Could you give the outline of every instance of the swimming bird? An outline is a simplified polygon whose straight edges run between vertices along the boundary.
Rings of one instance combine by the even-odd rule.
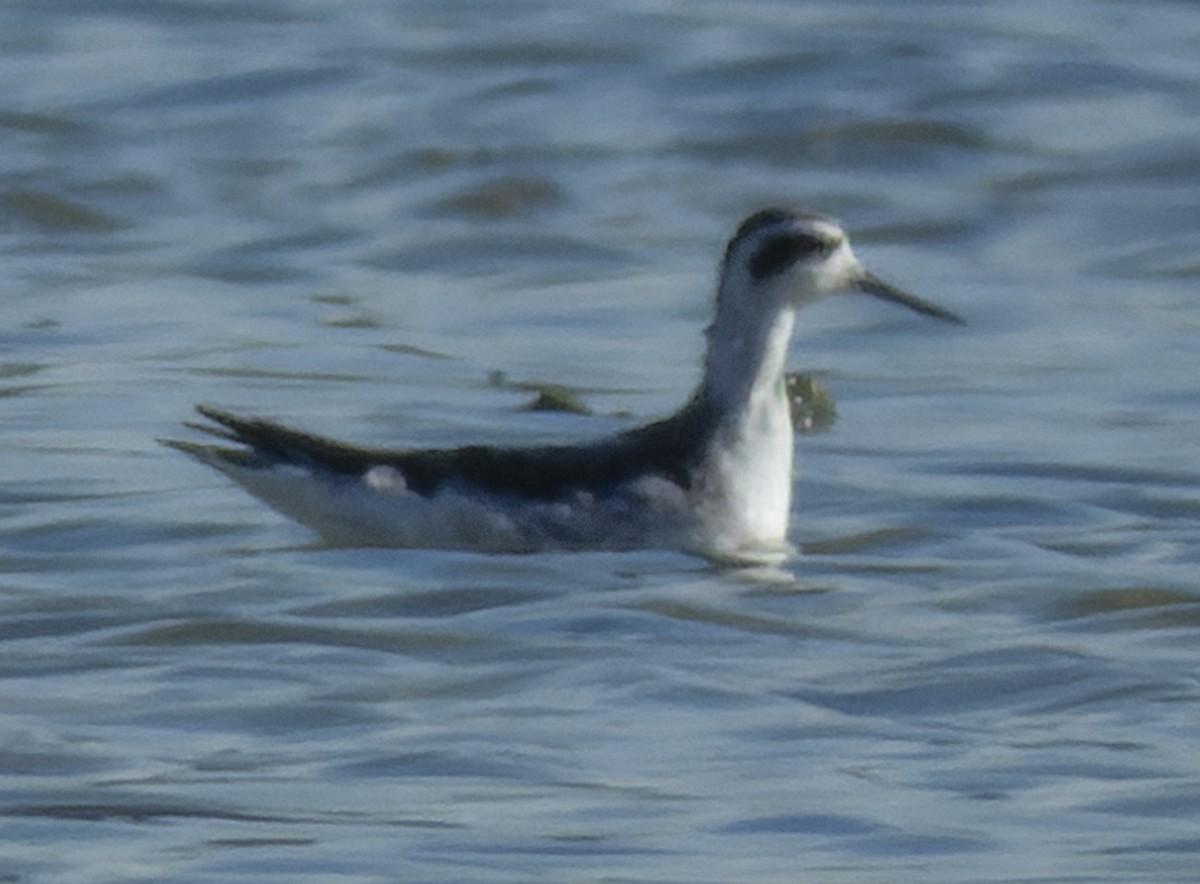
[[[384,449],[345,444],[256,417],[243,417],[203,404],[196,409],[209,423],[186,425],[220,438],[219,445],[164,439],[233,479],[251,494],[336,545],[458,549],[511,553],[555,549],[682,548],[714,559],[767,560],[785,553],[792,492],[793,428],[783,371],[797,308],[840,291],[860,291],[944,321],[962,323],[958,315],[882,281],[860,265],[842,228],[831,218],[807,210],[765,209],[746,217],[730,239],[720,262],[713,320],[709,326],[702,379],[687,404],[673,416],[586,444],[525,447],[468,446],[438,449]]]

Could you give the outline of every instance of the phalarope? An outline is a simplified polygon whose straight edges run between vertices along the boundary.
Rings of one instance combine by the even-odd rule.
[[[471,446],[433,450],[369,448],[340,443],[258,418],[238,416],[206,405],[197,409],[211,424],[189,424],[238,447],[165,440],[232,478],[251,494],[335,544],[525,552],[549,549],[617,549],[678,546],[714,558],[766,559],[785,551],[792,489],[793,427],[784,385],[784,364],[797,308],[839,291],[861,291],[937,319],[961,323],[959,316],[880,280],[860,266],[841,227],[831,218],[805,211],[766,209],[745,218],[729,242],[720,265],[714,319],[708,328],[703,380],[687,404],[674,416],[588,444],[532,447]]]

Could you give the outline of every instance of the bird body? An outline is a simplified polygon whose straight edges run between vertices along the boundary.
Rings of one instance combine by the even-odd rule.
[[[702,381],[685,407],[671,417],[588,444],[532,447],[469,446],[443,449],[383,449],[346,445],[258,418],[246,418],[204,405],[197,410],[211,423],[193,426],[232,444],[166,441],[236,480],[246,491],[335,544],[525,552],[549,549],[617,549],[679,547],[716,558],[761,559],[784,554],[791,505],[793,428],[783,374],[797,307],[841,290],[858,289],[940,319],[961,322],[954,314],[884,283],[860,267],[841,229],[832,220],[814,213],[767,209],[746,218],[729,242],[722,261]]]

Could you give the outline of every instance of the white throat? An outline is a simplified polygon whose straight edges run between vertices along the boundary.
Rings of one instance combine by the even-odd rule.
[[[763,311],[763,305],[718,300],[717,315],[708,332],[709,346],[700,395],[718,426],[705,465],[699,504],[709,535],[721,538],[731,549],[778,546],[784,544],[791,500],[793,449],[793,430],[789,404],[784,385],[784,368],[794,323],[794,309],[786,303]]]
[[[786,400],[782,385],[785,363],[794,325],[795,311],[790,306],[757,315],[745,310],[718,310],[717,316],[708,331],[709,343],[701,391],[706,401],[723,418],[734,418],[770,406],[775,400]]]

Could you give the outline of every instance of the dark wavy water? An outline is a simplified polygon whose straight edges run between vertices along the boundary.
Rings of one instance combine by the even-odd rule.
[[[0,879],[18,881],[1192,881],[1198,860],[1200,647],[1200,300],[1200,12],[1192,3],[584,3],[15,2],[0,7],[0,305]],[[954,330],[851,298],[806,310],[792,359],[837,397],[839,419],[827,433],[800,438],[793,541],[803,552],[775,573],[721,570],[675,553],[512,557],[325,549],[206,470],[157,445],[200,400],[263,413],[360,442],[430,444],[590,437],[672,409],[693,385],[715,258],[744,212],[774,202],[802,202],[842,216],[869,266],[969,318]],[[538,382],[564,384],[593,414],[525,412]]]

